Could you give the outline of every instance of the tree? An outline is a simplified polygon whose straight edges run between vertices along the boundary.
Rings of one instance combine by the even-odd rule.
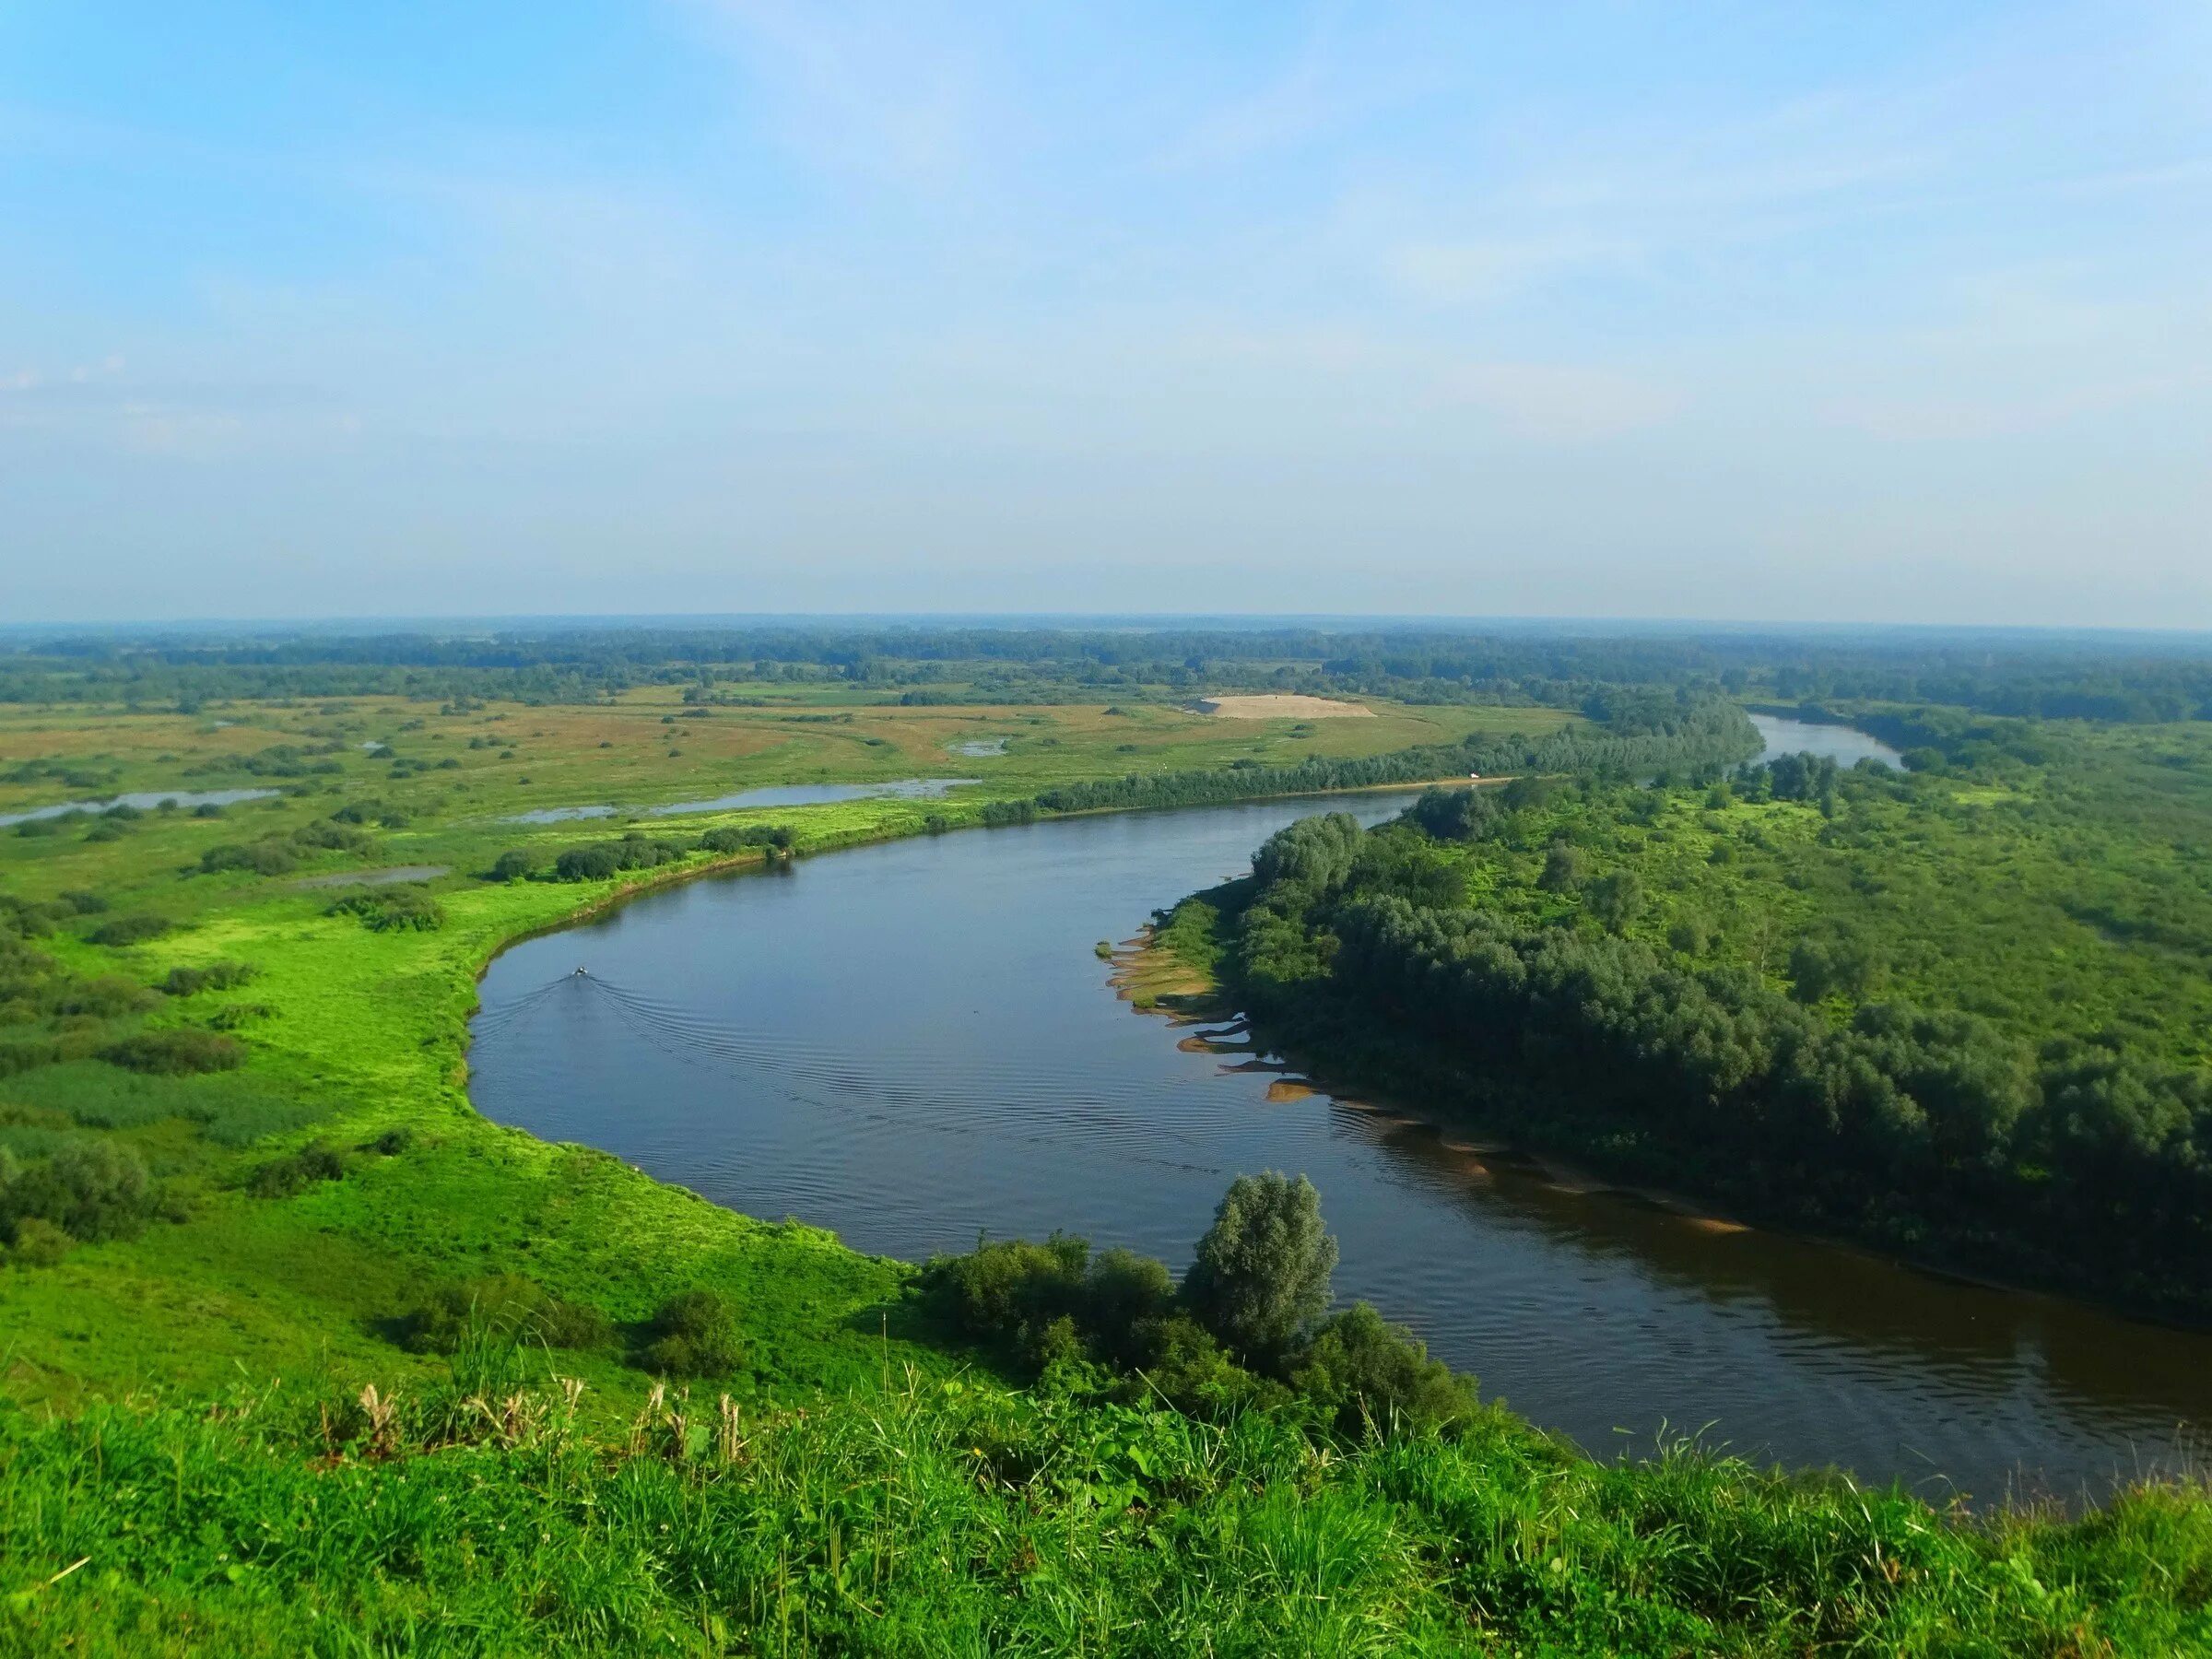
[[[1338,1246],[1323,1223],[1318,1192],[1307,1179],[1269,1171],[1237,1177],[1220,1202],[1211,1227],[1199,1242],[1182,1292],[1202,1324],[1230,1349],[1253,1367],[1276,1371],[1306,1333],[1324,1316],[1331,1301],[1331,1276],[1338,1258]]]
[[[1644,894],[1641,880],[1632,869],[1612,872],[1590,884],[1585,895],[1585,905],[1592,915],[1611,933],[1620,934],[1641,913],[1644,904]]]
[[[1581,851],[1567,841],[1558,841],[1551,843],[1537,886],[1546,890],[1559,893],[1572,892],[1583,883],[1586,861]]]

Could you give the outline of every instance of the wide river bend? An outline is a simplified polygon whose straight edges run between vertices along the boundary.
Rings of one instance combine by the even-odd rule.
[[[2113,1477],[2173,1461],[2184,1422],[2212,1418],[2212,1338],[2107,1316],[2066,1301],[1952,1282],[1829,1244],[1703,1222],[1619,1194],[1581,1191],[1414,1121],[1290,1088],[1250,1054],[1195,1052],[1182,1031],[1117,999],[1094,942],[1127,937],[1153,908],[1243,869],[1259,841],[1294,818],[1335,806],[1374,821],[1410,797],[1365,795],[1071,819],[849,850],[780,872],[704,879],[651,893],[601,918],[515,946],[488,970],[474,1029],[472,1098],[486,1114],[548,1139],[593,1144],[737,1210],[830,1226],[858,1249],[907,1258],[1063,1228],[1183,1263],[1230,1177],[1268,1167],[1310,1174],[1343,1246],[1338,1293],[1369,1300],[1523,1412],[1601,1455],[1650,1449],[1663,1429],[1794,1465],[1839,1464],[1877,1480],[1898,1476],[1929,1494],[2101,1493]]]

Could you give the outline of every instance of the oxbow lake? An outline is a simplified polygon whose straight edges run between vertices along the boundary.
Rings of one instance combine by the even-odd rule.
[[[1759,759],[1770,759],[1778,755],[1804,752],[1832,759],[1841,767],[1848,769],[1863,759],[1881,761],[1893,769],[1903,770],[1901,754],[1874,737],[1847,725],[1825,723],[1813,723],[1753,713],[1748,717],[1766,743]]]
[[[710,878],[652,893],[598,920],[516,946],[488,969],[475,1029],[473,1099],[485,1114],[553,1140],[590,1143],[743,1212],[830,1226],[855,1247],[914,1260],[995,1237],[1071,1230],[1161,1255],[1180,1269],[1232,1175],[1273,1167],[1311,1175],[1343,1247],[1338,1293],[1370,1300],[1526,1415],[1601,1455],[1652,1449],[1657,1434],[1695,1432],[1759,1457],[1902,1478],[1928,1494],[2102,1493],[2112,1478],[2174,1457],[2179,1423],[2212,1413],[2212,1337],[2116,1319],[2070,1302],[1952,1282],[1813,1241],[1717,1226],[1618,1194],[1580,1191],[1416,1121],[1300,1090],[1262,1056],[1186,1043],[1192,1033],[1118,1001],[1093,943],[1127,937],[1154,908],[1243,869],[1259,841],[1300,815],[1335,808],[1380,820],[1412,797],[1364,796],[1077,818],[850,850],[770,873]]]

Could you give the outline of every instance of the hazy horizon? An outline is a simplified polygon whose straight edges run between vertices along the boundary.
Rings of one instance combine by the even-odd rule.
[[[2212,11],[2177,0],[1862,6],[1255,7],[801,6],[771,0],[567,1],[482,17],[413,4],[328,14],[221,1],[188,9],[100,3],[0,14],[0,545],[7,623],[35,626],[521,615],[1292,615],[1743,626],[2212,627]]]

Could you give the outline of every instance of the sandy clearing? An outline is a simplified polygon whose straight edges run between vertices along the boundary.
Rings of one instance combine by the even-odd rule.
[[[1255,694],[1222,696],[1198,700],[1194,706],[1201,712],[1223,718],[1244,719],[1373,717],[1373,711],[1362,705],[1297,694]]]

